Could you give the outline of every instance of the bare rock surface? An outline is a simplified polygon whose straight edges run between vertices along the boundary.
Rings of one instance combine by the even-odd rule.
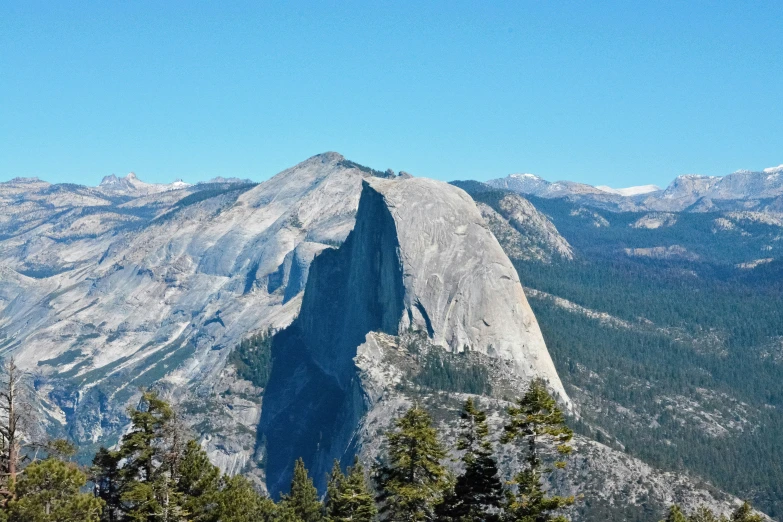
[[[391,382],[371,392],[357,378],[356,358],[371,331],[394,335],[410,331],[420,331],[432,344],[452,353],[473,353],[506,362],[502,373],[512,374],[519,384],[541,376],[564,404],[570,404],[545,345],[540,329],[524,294],[515,269],[486,224],[472,199],[463,190],[441,182],[418,178],[385,179],[365,179],[354,228],[340,248],[323,250],[311,264],[300,313],[292,325],[275,336],[273,352],[276,361],[264,399],[260,430],[266,441],[268,487],[273,494],[287,487],[294,459],[303,456],[318,485],[335,458],[350,460],[353,451],[358,451],[356,432],[372,401],[369,397],[385,393]]]
[[[405,310],[399,330],[411,327],[427,331],[435,343],[448,347],[450,351],[459,352],[466,348],[513,361],[519,373],[527,378],[544,377],[563,401],[568,401],[547,350],[537,322],[524,294],[516,271],[497,240],[488,229],[473,201],[463,190],[427,178],[396,181],[373,180],[368,187],[381,194],[395,222],[402,266]]]

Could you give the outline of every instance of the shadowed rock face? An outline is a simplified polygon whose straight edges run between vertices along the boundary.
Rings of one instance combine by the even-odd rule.
[[[294,460],[303,456],[320,489],[334,458],[349,458],[353,432],[367,406],[358,383],[353,357],[369,331],[381,331],[396,334],[403,309],[402,275],[398,254],[399,250],[394,222],[380,194],[364,185],[355,227],[341,247],[322,252],[311,265],[300,314],[291,326],[276,336],[273,342],[273,371],[266,390],[259,434],[266,439],[267,461],[267,488],[273,496],[287,487]]]
[[[311,263],[300,314],[290,327],[275,336],[273,347],[274,366],[265,395],[259,435],[267,444],[267,487],[273,496],[287,487],[295,458],[303,457],[320,489],[335,457],[348,464],[356,451],[356,429],[373,402],[364,389],[354,359],[369,331],[396,335],[409,329],[426,331],[432,342],[454,352],[470,349],[513,362],[511,366],[523,382],[543,376],[564,402],[568,401],[513,266],[486,225],[474,203],[464,191],[441,182],[422,179],[375,179],[364,182],[354,229],[339,249],[326,249]]]

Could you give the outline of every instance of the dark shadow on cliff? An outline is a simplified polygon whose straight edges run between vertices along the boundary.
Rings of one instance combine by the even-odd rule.
[[[323,251],[311,264],[300,313],[290,327],[278,333],[273,340],[273,364],[269,383],[266,389],[258,433],[259,441],[265,440],[267,487],[273,497],[288,489],[295,459],[302,457],[320,491],[325,489],[325,477],[336,457],[344,466],[352,462],[354,451],[354,433],[368,405],[360,384],[353,359],[357,349],[370,331],[381,331],[396,335],[403,309],[404,290],[395,223],[381,195],[364,184],[354,229],[339,249]]]

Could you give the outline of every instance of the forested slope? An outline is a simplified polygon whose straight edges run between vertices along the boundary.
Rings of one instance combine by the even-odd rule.
[[[693,471],[734,494],[749,497],[775,518],[783,515],[783,330],[783,264],[780,259],[782,229],[775,216],[750,213],[674,213],[666,214],[601,212],[556,199],[529,198],[550,219],[574,250],[574,259],[518,260],[515,264],[566,389],[584,416],[578,430],[665,469]],[[504,193],[474,184],[466,186],[475,199],[500,211]]]

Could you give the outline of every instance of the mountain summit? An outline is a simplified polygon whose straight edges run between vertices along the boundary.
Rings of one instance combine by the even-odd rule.
[[[137,196],[149,195],[167,191],[185,189],[191,185],[181,180],[177,180],[170,184],[163,184],[147,183],[140,180],[134,172],[130,172],[124,177],[118,177],[114,174],[104,177],[98,186],[98,190],[112,195]]]

